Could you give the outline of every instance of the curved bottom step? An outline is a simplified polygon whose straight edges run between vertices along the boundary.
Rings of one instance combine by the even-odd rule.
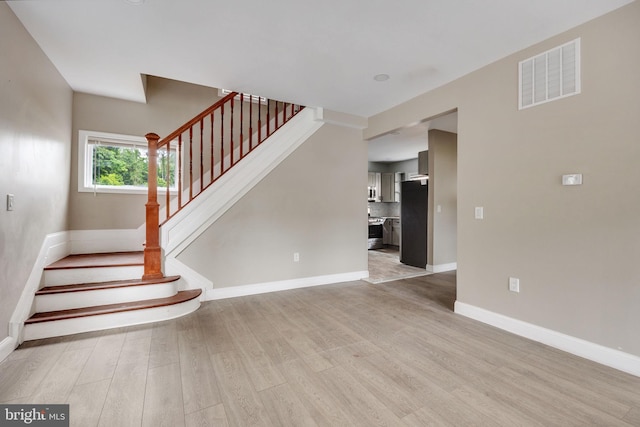
[[[200,289],[181,291],[170,297],[131,302],[40,313],[35,314],[25,321],[24,330],[24,341],[32,340],[121,327],[166,320],[182,316],[195,311],[200,305],[199,297],[202,291]]]

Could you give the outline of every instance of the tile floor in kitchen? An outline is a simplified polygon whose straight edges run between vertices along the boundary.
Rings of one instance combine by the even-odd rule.
[[[400,263],[398,247],[388,246],[384,248],[368,251],[368,261],[369,277],[366,281],[373,284],[386,282],[394,280],[422,276],[432,274],[425,269],[410,266]]]

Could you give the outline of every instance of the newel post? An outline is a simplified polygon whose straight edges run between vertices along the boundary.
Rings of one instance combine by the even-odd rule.
[[[148,143],[148,200],[146,204],[146,242],[144,252],[144,270],[143,279],[149,279],[162,278],[163,276],[161,265],[161,251],[159,239],[159,205],[157,199],[157,156],[158,142],[160,138],[156,133],[148,133],[146,136]]]

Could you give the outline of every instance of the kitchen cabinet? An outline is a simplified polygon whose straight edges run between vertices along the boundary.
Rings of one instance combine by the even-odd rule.
[[[388,245],[400,246],[400,238],[401,232],[400,223],[400,219],[394,218],[386,218],[383,227],[383,244]]]
[[[381,173],[381,181],[380,202],[395,202],[394,192],[395,193],[395,173]]]
[[[402,174],[390,172],[388,173],[372,172],[368,172],[368,192],[367,194],[369,202],[400,202],[400,184],[402,180]]]
[[[401,227],[400,223],[400,219],[393,219],[392,222],[392,235],[390,244],[394,245],[395,246],[400,246]]]
[[[368,172],[368,191],[367,195],[368,197],[368,201],[380,201],[381,174],[377,172]]]
[[[388,245],[392,244],[392,238],[393,232],[392,227],[392,223],[393,219],[388,218],[384,220],[383,229],[383,244]]]

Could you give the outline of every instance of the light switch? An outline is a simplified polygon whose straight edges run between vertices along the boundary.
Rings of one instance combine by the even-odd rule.
[[[7,194],[7,203],[6,205],[7,211],[13,211],[14,207],[14,195],[12,194]]]
[[[475,207],[475,219],[483,219],[483,207]]]
[[[582,185],[582,174],[567,174],[562,176],[562,185],[567,186],[578,185]]]
[[[437,205],[437,212],[440,213],[442,212],[442,207],[441,205]]]

